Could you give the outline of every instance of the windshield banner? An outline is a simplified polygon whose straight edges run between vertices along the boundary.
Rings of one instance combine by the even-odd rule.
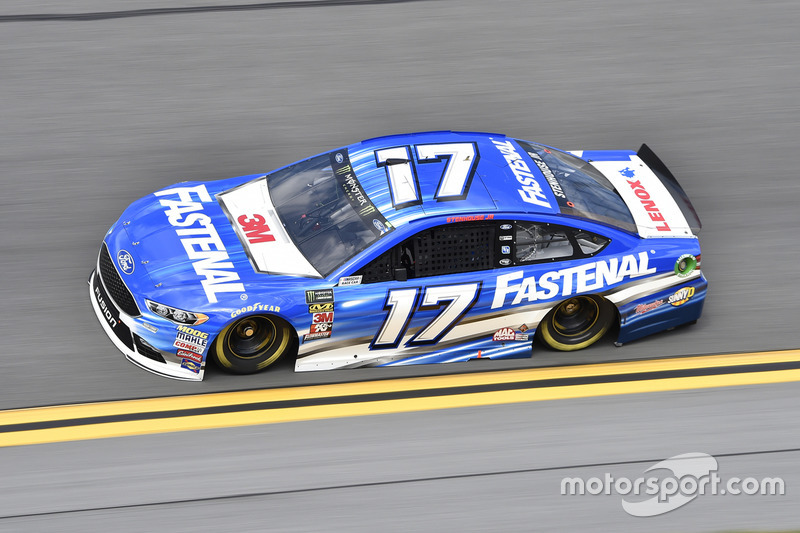
[[[566,208],[573,208],[574,206],[568,199],[554,173],[531,145],[525,141],[517,140],[517,142],[520,146],[534,162],[541,172],[552,190],[558,204],[562,211]]]
[[[343,149],[330,153],[330,162],[339,186],[345,194],[350,204],[368,228],[378,237],[383,235],[394,229],[393,227],[374,205],[364,191],[351,166],[347,149]]]

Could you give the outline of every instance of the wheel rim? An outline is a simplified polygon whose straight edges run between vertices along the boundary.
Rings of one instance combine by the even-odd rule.
[[[565,337],[576,337],[583,334],[592,328],[597,321],[600,315],[600,308],[598,304],[594,299],[583,297],[576,297],[563,302],[557,309],[553,317],[553,326],[556,332]]]
[[[274,323],[269,319],[265,317],[253,317],[240,321],[230,332],[226,339],[227,348],[233,356],[242,359],[252,359],[258,357],[271,347],[277,336],[277,329]]]

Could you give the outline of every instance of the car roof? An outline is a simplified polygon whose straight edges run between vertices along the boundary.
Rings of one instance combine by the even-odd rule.
[[[560,212],[556,199],[544,176],[536,166],[527,163],[531,159],[521,156],[524,152],[504,134],[440,131],[387,136],[365,140],[347,147],[350,162],[363,190],[386,219],[395,226],[430,216],[453,215],[475,216],[501,212],[509,213],[556,214]],[[450,144],[451,143],[472,143],[475,147],[477,163],[472,166],[473,173],[465,196],[459,199],[443,201],[434,197],[448,163],[446,159],[422,161],[414,154],[420,145]],[[407,152],[417,179],[421,202],[396,208],[389,190],[386,165],[379,165],[376,150],[410,146]]]

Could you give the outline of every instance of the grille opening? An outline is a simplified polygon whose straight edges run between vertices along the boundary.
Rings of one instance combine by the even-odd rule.
[[[142,339],[142,338],[135,334],[133,334],[137,352],[141,355],[155,361],[162,363],[166,363],[166,361],[158,350]]]
[[[128,315],[133,317],[140,316],[140,312],[131,293],[126,286],[120,277],[111,258],[107,247],[104,243],[101,249],[99,261],[100,276],[110,296],[121,310]]]

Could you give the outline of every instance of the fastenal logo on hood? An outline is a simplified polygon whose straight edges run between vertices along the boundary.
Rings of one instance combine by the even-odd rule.
[[[212,200],[204,184],[193,187],[178,187],[156,192],[155,196],[172,196],[177,195],[178,199],[160,199],[160,204],[167,208],[165,212],[170,224],[176,227],[176,231],[197,275],[203,278],[201,282],[209,303],[217,303],[217,293],[234,292],[244,292],[245,288],[236,272],[224,245],[209,216],[203,213],[203,203],[211,203]],[[194,201],[193,194],[199,199]]]

